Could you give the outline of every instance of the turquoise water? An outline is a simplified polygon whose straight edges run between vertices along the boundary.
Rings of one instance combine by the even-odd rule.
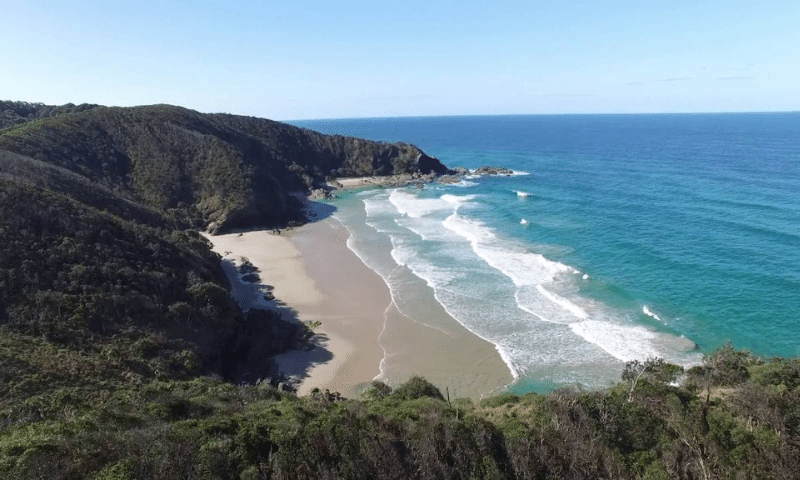
[[[797,356],[800,352],[800,113],[768,114],[489,116],[308,121],[297,124],[323,132],[414,143],[449,166],[474,168],[486,164],[512,168],[517,176],[470,178],[458,185],[376,190],[350,195],[337,202],[337,215],[355,236],[350,246],[388,281],[392,266],[404,265],[426,282],[446,311],[472,331],[495,344],[517,380],[513,388],[518,391],[544,390],[563,384],[603,385],[618,377],[624,360],[657,356],[689,366],[726,341],[764,356]],[[368,249],[359,248],[359,238],[390,244],[393,264],[371,264]]]

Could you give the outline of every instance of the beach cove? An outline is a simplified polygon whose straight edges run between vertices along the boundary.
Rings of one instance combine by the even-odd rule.
[[[273,358],[282,375],[298,380],[297,393],[304,396],[316,388],[355,398],[375,378],[396,386],[414,375],[422,375],[443,391],[459,397],[480,398],[511,383],[514,379],[494,345],[476,336],[447,314],[430,292],[421,291],[416,301],[424,315],[408,315],[399,310],[384,279],[362,261],[348,246],[350,233],[334,216],[281,232],[261,230],[206,237],[213,243],[213,249],[223,257],[234,295],[243,311],[251,307],[275,309],[285,318],[317,324],[311,350],[290,350]],[[270,286],[275,299],[268,302],[255,291],[252,284],[243,281],[233,266],[241,263],[243,258],[249,261],[257,270],[262,282]]]

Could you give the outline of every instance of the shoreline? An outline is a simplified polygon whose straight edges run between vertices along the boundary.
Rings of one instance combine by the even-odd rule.
[[[395,247],[388,237],[375,234],[375,228],[364,223],[363,212],[353,205],[347,205],[353,200],[344,200],[340,203],[349,213],[344,215],[346,227],[351,234],[348,244],[349,249],[367,265],[379,272],[384,284],[392,296],[392,303],[386,313],[386,327],[379,340],[386,353],[381,366],[382,377],[394,386],[413,375],[422,375],[445,394],[450,393],[455,397],[466,397],[478,399],[509,386],[515,379],[496,345],[475,334],[453,317],[440,302],[431,286],[406,266],[397,264],[392,252]]]
[[[332,296],[328,285],[323,285],[307,273],[308,265],[294,242],[295,237],[312,237],[314,246],[325,252],[325,256],[336,257],[337,268],[344,271],[353,284],[375,284],[368,274],[373,273],[356,258],[339,260],[343,249],[349,251],[341,238],[333,228],[322,225],[330,219],[319,222],[311,223],[277,234],[267,230],[260,230],[206,237],[212,242],[214,251],[220,254],[229,266],[226,270],[232,285],[232,294],[242,310],[257,308],[277,311],[286,321],[317,324],[307,344],[311,349],[291,349],[272,357],[281,375],[290,379],[299,395],[308,394],[314,388],[338,391],[346,396],[354,396],[359,383],[369,382],[378,375],[382,352],[367,340],[371,337],[377,338],[378,332],[360,337],[349,332],[348,319],[359,316],[361,331],[377,330],[374,318],[387,307],[380,303],[380,290],[369,289],[367,293],[379,300],[354,303],[343,302]],[[233,265],[239,266],[244,258],[257,269],[260,279],[268,288],[243,281]],[[268,301],[263,299],[266,290],[276,298]]]
[[[418,294],[425,318],[414,318],[398,310],[389,287],[380,275],[368,267],[348,245],[351,233],[337,218],[330,217],[279,233],[261,230],[206,237],[228,265],[226,271],[232,284],[232,293],[243,310],[253,307],[278,311],[284,318],[305,323],[319,321],[309,342],[314,347],[309,350],[289,350],[272,358],[282,375],[292,378],[299,396],[308,394],[315,388],[337,392],[349,398],[357,398],[373,379],[380,379],[395,387],[413,375],[422,375],[445,393],[478,399],[510,384],[514,379],[494,345],[472,333],[450,316],[430,293],[421,288]],[[255,266],[261,279],[275,299],[266,301],[256,285],[242,281],[236,269],[243,257]]]
[[[442,178],[433,173],[429,174],[406,174],[379,176],[351,177],[344,177],[331,180],[327,183],[328,190],[327,195],[335,197],[336,191],[345,191],[370,187],[380,188],[389,187],[403,187],[413,185],[422,185],[431,183]]]

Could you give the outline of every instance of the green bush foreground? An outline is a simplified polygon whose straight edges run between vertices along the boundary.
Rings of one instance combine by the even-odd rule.
[[[0,478],[174,479],[179,478],[455,478],[564,478],[665,479],[672,478],[791,479],[800,469],[800,359],[763,360],[725,345],[688,372],[657,359],[628,363],[620,384],[603,391],[561,389],[546,395],[499,395],[475,403],[468,399],[446,400],[438,389],[419,376],[394,389],[377,381],[358,399],[342,399],[337,395],[317,391],[306,397],[278,391],[267,384],[238,386],[211,377],[146,381],[126,386],[101,379],[51,390],[0,410]]]

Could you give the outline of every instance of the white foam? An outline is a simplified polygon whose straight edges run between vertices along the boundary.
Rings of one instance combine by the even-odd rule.
[[[690,349],[688,340],[627,323],[626,314],[580,296],[580,278],[590,278],[576,269],[532,252],[531,248],[553,255],[562,255],[560,251],[551,252],[548,245],[522,245],[513,240],[500,238],[497,231],[483,223],[459,214],[460,208],[482,197],[475,195],[442,195],[437,198],[418,198],[418,191],[382,190],[364,200],[368,224],[391,240],[391,256],[378,261],[364,257],[348,238],[348,246],[371,268],[379,273],[389,287],[395,307],[404,315],[416,315],[415,299],[405,293],[410,272],[427,284],[444,310],[470,331],[493,344],[513,376],[528,375],[557,382],[578,382],[590,385],[602,385],[611,378],[608,371],[618,375],[619,362],[656,356],[667,358],[669,353],[679,357]]]
[[[532,194],[527,192],[522,191],[514,190],[518,197],[525,198],[532,196]]]
[[[515,295],[515,300],[519,309],[537,317],[539,320],[550,323],[557,323],[568,324],[574,321],[573,317],[560,322],[560,317],[553,315],[549,315],[545,312],[546,308],[542,305],[541,296],[537,295],[530,295],[533,293],[539,293],[535,289],[525,288],[517,288]]]
[[[659,321],[663,321],[658,315],[652,312],[648,309],[647,305],[644,305],[642,309],[643,313],[646,315]]]
[[[441,222],[425,218],[405,218],[398,220],[396,206],[389,201],[389,195],[384,191],[363,201],[368,218],[366,223],[379,233],[388,237],[392,246],[389,254],[395,266],[391,267],[383,264],[362,251],[352,229],[345,224],[350,234],[347,241],[348,248],[356,254],[364,264],[379,274],[389,288],[393,304],[399,313],[413,321],[426,325],[423,320],[410,316],[407,309],[417,299],[404,297],[402,280],[398,279],[406,268],[432,288],[435,299],[444,309],[450,315],[475,335],[493,344],[514,378],[520,377],[518,366],[513,362],[514,357],[508,348],[502,344],[497,336],[487,335],[487,331],[478,328],[468,321],[475,316],[475,310],[469,312],[466,319],[458,307],[462,302],[443,299],[452,293],[463,297],[464,293],[452,291],[449,286],[450,282],[459,276],[465,275],[465,269],[441,268],[419,253],[417,243],[402,233],[409,230],[408,224],[413,224],[417,232],[423,224],[426,230],[431,222],[436,225],[443,245],[451,246],[455,242],[462,242],[462,247],[458,251],[469,251],[469,245],[464,239],[441,227]],[[450,196],[432,200],[442,202],[451,212],[473,197]],[[380,376],[386,376],[388,358],[385,351],[380,364]],[[486,298],[476,296],[474,301],[486,306]],[[485,311],[480,317],[488,318]],[[501,308],[505,306],[499,303],[496,307]],[[401,196],[394,199],[406,200]],[[449,247],[444,251],[453,252]]]
[[[583,309],[568,300],[549,291],[541,285],[537,285],[536,289],[545,297],[554,303],[578,318],[583,319],[588,319],[588,314]]]
[[[374,217],[384,215],[394,214],[396,210],[392,205],[385,201],[386,197],[385,195],[375,195],[362,200],[367,217]]]
[[[498,239],[492,229],[477,221],[467,219],[454,212],[441,223],[448,229],[470,241],[474,252],[489,265],[498,270],[511,279],[516,286],[529,285],[537,285],[551,281],[560,273],[574,273],[574,269],[558,262],[551,261],[539,254],[529,252],[511,243]]]
[[[457,183],[451,184],[448,185],[455,187],[464,188],[475,187],[479,185],[478,183],[469,181],[463,179]]]
[[[389,200],[400,214],[415,218],[419,218],[433,213],[439,211],[451,211],[476,198],[471,195],[460,196],[449,194],[445,194],[438,198],[419,198],[415,194],[399,189],[395,189],[389,195]]]
[[[441,228],[441,222],[416,218],[402,217],[395,220],[395,224],[400,227],[408,230],[419,236],[421,240],[430,241],[447,241],[451,239],[452,233]]]
[[[586,319],[590,316],[585,310],[573,302],[545,288],[544,285],[553,284],[565,274],[580,274],[572,267],[550,260],[539,254],[526,251],[509,242],[499,239],[490,228],[477,221],[466,219],[455,212],[442,223],[446,228],[469,240],[474,252],[489,265],[499,271],[512,280],[518,290],[515,296],[519,308],[542,320],[554,323],[568,323],[578,319]],[[553,306],[570,314],[565,318],[563,314],[553,310]]]
[[[413,250],[405,248],[401,246],[397,246],[393,240],[393,247],[390,252],[391,256],[398,266],[406,266],[409,260],[414,254]]]
[[[445,194],[440,197],[440,199],[457,208],[467,203],[468,202],[472,201],[477,197],[474,195],[466,195],[460,196],[449,194]]]
[[[413,246],[404,245],[400,239],[396,237],[392,237],[392,241],[393,247],[391,251],[391,256],[399,266],[404,266],[409,268],[418,277],[425,281],[429,287],[434,288],[448,285],[457,276],[457,272],[452,269],[441,268],[419,255]]]
[[[570,324],[571,330],[589,342],[596,345],[604,351],[621,361],[642,360],[652,357],[664,356],[654,345],[656,333],[640,326],[630,326],[595,320],[587,320]]]
[[[520,224],[523,225],[527,225],[529,222],[524,218],[523,217],[520,221]]]
[[[393,190],[389,196],[389,200],[399,213],[411,217],[418,218],[444,208],[449,208],[447,204],[436,198],[428,199],[420,199],[411,193],[401,190]]]

